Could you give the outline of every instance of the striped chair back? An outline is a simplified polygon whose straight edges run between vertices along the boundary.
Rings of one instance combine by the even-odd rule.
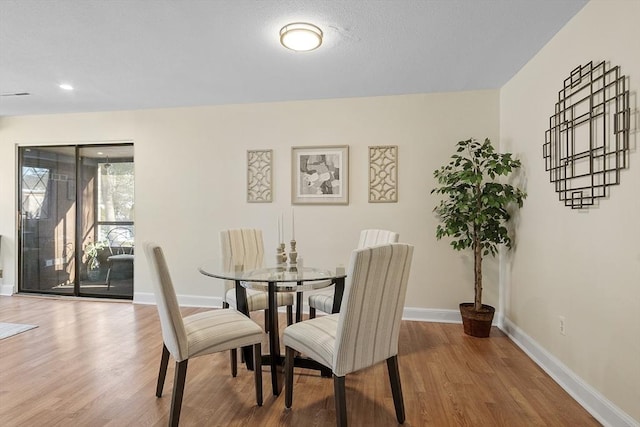
[[[399,238],[399,234],[391,231],[378,229],[366,229],[361,231],[358,246],[359,249],[387,243],[394,243],[398,242]]]
[[[222,255],[223,268],[228,271],[233,271],[236,266],[241,266],[245,269],[253,269],[263,267],[264,257],[264,246],[262,232],[260,229],[228,229],[220,232],[220,247]],[[234,281],[225,281],[225,292],[235,287]]]
[[[333,368],[334,375],[342,376],[385,360],[397,354],[399,332],[414,247],[407,244],[394,243],[356,250],[352,252],[338,323]]]
[[[177,362],[179,362],[188,358],[188,343],[187,336],[173,284],[165,258],[161,247],[153,243],[148,243],[144,245],[146,257],[150,267],[156,303],[160,320],[163,339],[165,346]]]

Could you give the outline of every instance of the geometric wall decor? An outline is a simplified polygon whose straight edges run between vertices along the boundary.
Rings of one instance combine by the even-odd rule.
[[[247,150],[247,202],[254,203],[267,203],[272,202],[272,150]]]
[[[398,200],[398,146],[369,146],[369,203],[396,203]]]
[[[608,196],[609,187],[620,183],[620,172],[627,167],[629,149],[630,109],[629,91],[626,87],[626,77],[620,74],[620,66],[610,67],[603,61],[594,66],[592,61],[574,69],[564,81],[564,87],[559,92],[554,114],[550,118],[543,148],[545,167],[561,201],[567,206],[573,209],[580,209],[595,205],[598,199]]]

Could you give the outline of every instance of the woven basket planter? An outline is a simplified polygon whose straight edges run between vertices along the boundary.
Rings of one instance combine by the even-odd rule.
[[[483,304],[481,311],[474,311],[474,303],[461,303],[459,307],[463,322],[464,333],[474,337],[484,338],[489,337],[492,322],[495,312],[495,308],[491,306]]]

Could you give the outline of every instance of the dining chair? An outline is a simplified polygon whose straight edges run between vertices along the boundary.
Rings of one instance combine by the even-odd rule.
[[[402,424],[405,416],[398,361],[398,338],[414,247],[400,242],[367,248],[354,250],[351,256],[342,305],[340,312],[297,323],[284,329],[283,338],[285,349],[285,407],[291,409],[293,396],[293,378],[294,356],[297,351],[331,369],[333,373],[337,426],[347,426],[345,379],[346,375],[374,365],[386,360],[388,369],[397,420]]]
[[[357,248],[360,249],[372,246],[388,243],[396,243],[399,239],[399,234],[391,231],[379,229],[366,229],[361,231],[359,241]],[[316,309],[326,313],[333,313],[335,287],[328,287],[309,296],[308,300],[309,308],[309,318],[316,318]]]
[[[263,267],[264,257],[264,247],[261,229],[247,229],[229,229],[220,231],[220,239],[223,268],[230,271],[239,266],[245,269],[254,269]],[[267,292],[251,289],[246,289],[248,312],[265,310],[265,321],[268,316],[268,296]],[[277,292],[277,307],[286,306],[288,324],[293,323],[293,311],[294,295],[289,292]],[[227,280],[225,284],[225,291],[223,301],[223,308],[231,306],[237,308],[235,281]]]
[[[108,264],[109,265],[106,277],[107,289],[110,290],[112,270],[116,264],[130,264],[133,268],[134,262],[134,238],[133,231],[127,227],[116,227],[109,230],[106,236],[106,242],[108,246],[109,254],[107,258]]]
[[[248,317],[234,310],[226,309],[212,310],[182,317],[168,267],[161,247],[151,243],[145,245],[145,252],[152,274],[152,279],[163,339],[163,347],[156,391],[156,396],[161,398],[170,354],[176,361],[169,424],[171,426],[177,426],[179,422],[187,369],[189,359],[208,354],[226,351],[236,352],[238,347],[253,346],[254,364],[254,376],[257,406],[262,406],[261,344],[263,333],[262,328]]]

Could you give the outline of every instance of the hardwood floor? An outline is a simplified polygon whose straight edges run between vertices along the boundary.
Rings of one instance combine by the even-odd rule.
[[[0,341],[0,424],[4,426],[164,426],[168,421],[174,362],[171,358],[163,398],[156,398],[154,394],[162,347],[160,327],[156,308],[131,303],[13,296],[0,298],[0,322],[38,324],[38,328]],[[501,332],[494,327],[488,340],[464,336],[461,325],[404,321],[401,328],[399,360],[408,426],[599,426],[597,422]],[[264,368],[264,407],[255,406],[253,374],[240,366],[236,378],[231,378],[228,353],[196,358],[189,362],[181,420],[181,426],[335,426],[333,380],[321,377],[315,372],[296,369],[292,410],[284,410],[284,392],[277,398],[270,393],[268,370]],[[346,387],[349,423],[353,426],[397,426],[386,366],[382,363],[375,367],[347,376]],[[261,314],[255,314],[254,319],[262,324]],[[185,315],[202,309],[185,309]],[[286,324],[282,314],[281,325]]]

